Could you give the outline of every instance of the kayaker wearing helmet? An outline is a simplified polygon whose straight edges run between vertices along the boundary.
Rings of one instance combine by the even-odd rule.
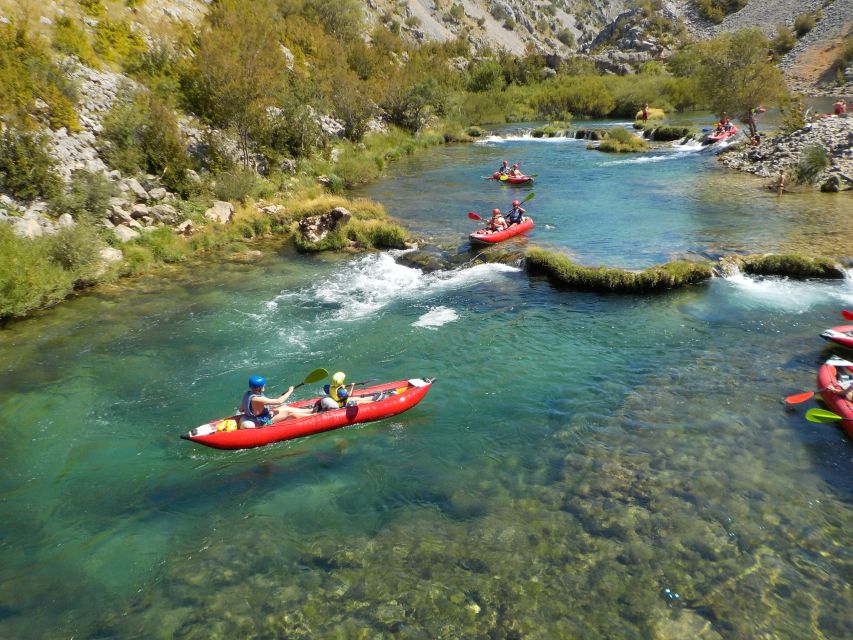
[[[494,208],[492,214],[492,218],[488,221],[487,228],[488,232],[495,232],[504,230],[507,226],[506,220],[504,218],[500,209]]]
[[[523,177],[522,173],[519,169],[519,164],[515,163],[510,174],[511,175],[515,177]]]
[[[500,168],[497,172],[498,174],[503,175],[508,175],[510,174],[510,170],[508,160],[503,160]]]
[[[522,208],[519,200],[513,200],[512,205],[512,209],[508,212],[507,216],[508,226],[511,226],[515,224],[519,224],[523,221],[526,210]]]
[[[249,389],[244,395],[240,405],[241,419],[240,428],[254,428],[276,423],[289,418],[296,418],[311,415],[312,410],[286,406],[285,403],[294,390],[294,386],[290,386],[284,394],[277,398],[269,398],[264,395],[264,390],[266,383],[266,379],[258,374],[249,378]]]
[[[344,384],[346,377],[345,372],[336,372],[331,379],[331,384],[324,386],[324,391],[327,395],[321,399],[317,408],[321,412],[372,401],[370,397],[350,397],[356,383],[351,384],[348,390]]]

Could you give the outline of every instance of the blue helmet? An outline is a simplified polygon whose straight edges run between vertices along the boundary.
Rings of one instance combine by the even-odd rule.
[[[266,384],[266,380],[263,376],[256,375],[249,378],[249,388],[263,388]]]

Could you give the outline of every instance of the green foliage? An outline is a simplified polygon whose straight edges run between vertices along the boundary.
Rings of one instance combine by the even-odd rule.
[[[776,27],[776,32],[774,37],[770,43],[771,50],[778,56],[781,57],[792,49],[796,44],[796,38],[794,34],[789,28],[779,23]]]
[[[363,92],[359,82],[349,74],[339,73],[333,80],[333,85],[336,89],[333,95],[332,100],[335,115],[345,128],[344,135],[350,140],[357,142],[363,138],[367,131],[369,122],[376,114],[376,110],[371,99]]]
[[[700,282],[713,276],[710,265],[680,261],[673,262],[639,271],[628,271],[614,268],[598,267],[586,267],[575,264],[567,256],[542,249],[535,248],[528,251],[526,258],[526,269],[533,274],[545,274],[558,285],[576,289],[603,292],[629,292],[633,293],[657,291]]]
[[[788,134],[803,128],[806,124],[805,115],[805,107],[802,95],[796,94],[783,99],[781,106],[782,120],[780,129],[783,133]]]
[[[557,34],[557,38],[561,43],[570,48],[576,48],[576,41],[573,33],[569,28],[564,28]]]
[[[443,98],[441,88],[437,80],[431,77],[418,77],[414,74],[408,76],[401,74],[396,80],[392,81],[379,105],[386,111],[389,121],[393,124],[407,131],[414,133],[420,131],[429,119],[438,101]]]
[[[177,235],[169,227],[160,227],[142,234],[138,239],[134,241],[137,245],[144,247],[148,250],[156,261],[167,263],[172,263],[184,260],[190,254],[190,249],[185,239]]]
[[[656,141],[673,141],[681,139],[691,134],[691,130],[687,127],[667,126],[653,128],[650,135],[650,139]]]
[[[128,174],[144,171],[158,175],[165,186],[184,195],[192,191],[193,186],[187,178],[190,162],[173,111],[152,94],[138,93],[128,101],[116,103],[103,122],[101,153],[110,166]]]
[[[611,113],[615,106],[615,101],[604,80],[596,76],[567,77],[560,77],[542,87],[531,99],[532,105],[545,117],[557,119],[565,119],[563,114],[575,114],[596,117],[603,117]]]
[[[713,22],[718,23],[722,22],[726,15],[740,10],[747,4],[747,0],[696,0],[696,5],[701,14]]]
[[[409,235],[406,229],[395,223],[385,220],[367,220],[353,219],[347,227],[347,237],[361,247],[369,249],[405,249]]]
[[[829,157],[826,150],[820,145],[816,144],[812,144],[805,147],[801,155],[796,169],[795,180],[801,184],[814,184],[820,175],[829,165]]]
[[[116,62],[125,62],[129,65],[133,65],[138,58],[146,51],[145,42],[141,37],[132,31],[129,23],[125,21],[114,21],[107,19],[99,20],[95,33],[94,50],[105,60]]]
[[[303,12],[310,18],[317,20],[329,34],[346,41],[356,39],[362,31],[364,19],[361,4],[355,0],[304,0]]]
[[[25,31],[12,25],[0,25],[0,115],[5,115],[7,122],[11,120],[31,125],[33,117],[42,119],[54,129],[65,127],[72,131],[78,130],[79,126],[74,107],[76,100],[76,89],[62,69],[52,62],[49,51],[40,41],[31,39]],[[36,108],[37,98],[47,104],[47,111],[43,112]]]
[[[256,186],[257,176],[253,170],[240,167],[236,167],[231,170],[218,173],[215,177],[215,183],[213,187],[213,192],[217,199],[227,201],[234,201],[245,202]]]
[[[606,137],[596,148],[601,151],[608,152],[641,152],[648,149],[648,145],[646,141],[630,132],[626,129],[622,127],[615,127],[608,130]]]
[[[55,194],[50,202],[51,209],[55,214],[69,213],[76,221],[92,220],[103,215],[107,210],[110,198],[116,194],[116,186],[102,173],[94,173],[82,170],[73,172],[69,184]]]
[[[27,201],[37,198],[48,198],[57,193],[60,187],[60,180],[54,171],[53,161],[46,149],[47,137],[6,126],[0,135],[0,192],[7,193],[18,199]]]
[[[818,17],[815,12],[807,12],[797,16],[794,21],[794,30],[798,39],[801,38],[812,30],[815,26]]]
[[[757,105],[772,103],[787,94],[781,71],[766,58],[770,43],[759,29],[744,29],[732,34],[724,34],[714,39],[694,45],[691,53],[697,56],[697,65],[696,77],[700,91],[706,103],[716,112],[726,111],[735,114],[746,114]]]
[[[469,70],[469,77],[467,85],[468,90],[474,92],[482,92],[502,89],[504,82],[503,70],[500,64],[494,60],[486,60],[473,65]]]
[[[84,14],[96,18],[101,18],[105,16],[106,12],[105,6],[102,4],[101,0],[77,0]]]
[[[64,54],[76,56],[82,63],[95,68],[99,67],[99,61],[86,33],[69,16],[59,16],[55,22],[52,45],[56,50]]]
[[[45,238],[42,243],[50,260],[54,263],[60,265],[65,272],[70,275],[74,284],[91,284],[97,279],[100,259],[100,251],[104,244],[98,236],[98,232],[93,225],[83,223],[78,223],[73,226],[60,229],[54,234]]]

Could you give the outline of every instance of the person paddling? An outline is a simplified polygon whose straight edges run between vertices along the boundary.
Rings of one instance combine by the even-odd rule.
[[[272,424],[291,418],[305,417],[312,414],[311,409],[306,409],[291,407],[285,404],[295,388],[291,385],[284,394],[276,398],[270,398],[263,395],[266,384],[266,379],[258,374],[249,378],[249,390],[244,394],[240,405],[241,419],[240,428],[254,428]]]
[[[514,163],[516,164],[513,164],[512,170],[510,174],[511,175],[515,177],[523,177],[523,175],[519,168],[519,163]]]
[[[492,233],[504,230],[507,226],[506,220],[504,218],[500,209],[494,208],[492,213],[492,217],[488,222],[486,228],[488,232]]]
[[[502,165],[496,173],[502,175],[509,175],[510,173],[510,169],[508,161],[506,159],[502,161]]]
[[[519,200],[513,200],[512,205],[512,209],[508,212],[507,217],[508,226],[519,224],[523,221],[526,210],[522,208]]]

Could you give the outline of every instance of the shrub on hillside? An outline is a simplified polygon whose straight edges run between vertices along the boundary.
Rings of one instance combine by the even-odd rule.
[[[748,0],[697,0],[696,4],[701,14],[713,22],[718,23],[722,22],[726,15],[740,10],[746,5]]]
[[[51,198],[50,205],[52,211],[57,214],[68,213],[78,221],[101,217],[107,210],[110,198],[116,195],[116,186],[102,173],[94,173],[83,170],[73,171],[70,181]]]
[[[125,21],[113,21],[106,18],[98,22],[95,32],[94,50],[106,60],[122,62],[126,61],[131,64],[146,51],[145,41],[131,29],[130,24]]]
[[[615,101],[602,78],[595,76],[580,76],[559,78],[550,83],[546,83],[531,99],[531,103],[542,115],[551,119],[562,119],[564,113],[595,117],[603,117],[611,113],[615,106]]]
[[[789,28],[781,24],[777,24],[775,35],[770,43],[772,51],[778,56],[782,56],[790,51],[796,44],[796,38],[794,34]]]
[[[56,20],[51,44],[58,51],[67,55],[75,56],[83,63],[96,69],[99,65],[99,61],[86,33],[69,16],[59,16]]]
[[[795,180],[801,184],[814,184],[820,175],[829,165],[829,158],[825,149],[821,146],[817,144],[812,144],[805,147],[801,155],[796,169]]]
[[[797,16],[794,21],[794,30],[798,39],[801,38],[808,33],[815,27],[817,18],[816,14],[813,12],[807,12]]]
[[[467,85],[468,90],[474,92],[481,92],[493,90],[500,90],[504,85],[503,71],[501,66],[496,60],[487,60],[476,64],[471,67],[468,72],[469,77]]]
[[[61,182],[54,170],[54,163],[46,148],[47,140],[46,136],[24,131],[7,126],[0,136],[0,192],[7,193],[17,199],[28,201],[37,198],[50,198],[58,192]]]
[[[214,194],[218,200],[244,202],[252,192],[256,185],[257,177],[253,170],[240,167],[234,167],[233,169],[216,174],[213,189]]]
[[[95,281],[100,265],[100,251],[104,244],[99,238],[97,229],[93,225],[85,223],[78,223],[73,226],[60,229],[54,234],[43,239],[43,243],[50,260],[61,266],[72,279],[73,284],[90,284]]]
[[[557,35],[557,39],[564,45],[570,48],[574,48],[576,45],[576,41],[573,32],[567,28],[563,28]]]

